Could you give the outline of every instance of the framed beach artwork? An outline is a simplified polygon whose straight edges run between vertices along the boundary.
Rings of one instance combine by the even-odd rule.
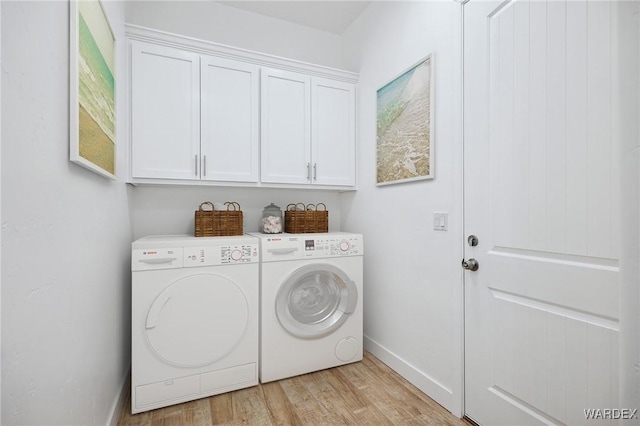
[[[385,185],[434,178],[433,163],[433,56],[430,54],[377,90],[377,114],[376,165],[377,185]]]
[[[102,4],[97,0],[70,0],[70,160],[103,176],[115,179],[116,146],[115,129],[115,38]]]

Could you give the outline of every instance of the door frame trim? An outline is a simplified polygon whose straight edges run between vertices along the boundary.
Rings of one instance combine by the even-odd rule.
[[[465,233],[464,224],[464,86],[464,6],[470,0],[454,0],[458,8],[454,33],[457,38],[453,41],[456,48],[457,57],[454,63],[454,82],[453,104],[454,130],[453,157],[453,192],[453,211],[457,213],[455,220],[457,224],[452,227],[454,243],[452,255],[454,266],[458,268],[457,278],[453,284],[452,295],[454,320],[452,338],[453,351],[452,368],[453,375],[450,411],[461,419],[465,414],[465,377],[464,373],[465,357],[464,341],[465,337],[464,288],[464,270],[458,265],[465,254],[464,237]]]
[[[613,2],[612,17],[617,20],[612,24],[613,34],[614,70],[619,76],[613,87],[612,116],[617,118],[616,132],[612,136],[619,141],[620,153],[619,163],[621,184],[620,191],[621,206],[620,223],[620,301],[619,324],[620,328],[619,351],[619,407],[640,407],[640,373],[637,368],[640,363],[640,256],[640,234],[640,127],[637,123],[640,116],[640,79],[638,75],[640,68],[640,7],[637,3],[625,2]],[[627,56],[627,51],[636,52]]]

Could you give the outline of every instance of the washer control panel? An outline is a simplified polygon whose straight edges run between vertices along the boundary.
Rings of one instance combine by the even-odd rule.
[[[259,261],[258,246],[257,242],[249,244],[225,245],[209,247],[184,247],[184,267],[209,266],[231,264],[254,263]]]
[[[354,256],[363,255],[362,246],[362,236],[355,234],[348,234],[344,235],[329,235],[325,237],[316,235],[312,237],[304,238],[304,258],[325,257]]]

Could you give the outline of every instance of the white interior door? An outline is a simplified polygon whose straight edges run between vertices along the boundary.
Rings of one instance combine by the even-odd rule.
[[[484,425],[567,424],[571,425],[609,423],[610,419],[588,420],[585,410],[617,407],[618,369],[619,235],[617,231],[619,196],[618,149],[612,138],[611,96],[615,71],[612,59],[613,2],[577,0],[529,1],[471,1],[464,6],[465,234],[478,236],[477,246],[466,245],[466,259],[476,258],[480,269],[465,273],[465,415]]]

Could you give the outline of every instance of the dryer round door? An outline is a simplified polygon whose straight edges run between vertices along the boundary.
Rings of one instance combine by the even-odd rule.
[[[333,265],[325,264],[314,264],[299,268],[286,279],[279,289],[276,300],[276,315],[283,328],[292,335],[302,338],[315,338],[324,336],[339,328],[355,309],[358,298],[356,285],[343,271]]]
[[[249,307],[244,292],[235,284],[226,278],[211,274],[196,274],[177,280],[168,287],[155,299],[148,312],[145,328],[149,344],[157,356],[169,364],[185,367],[195,367],[210,364],[223,358],[235,349],[245,335],[249,319]]]

